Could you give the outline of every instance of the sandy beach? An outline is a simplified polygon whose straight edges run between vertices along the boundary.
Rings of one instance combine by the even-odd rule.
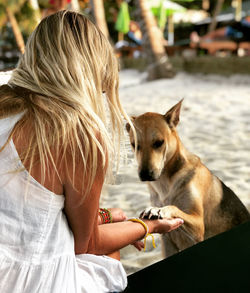
[[[120,74],[120,97],[125,109],[129,115],[137,115],[147,111],[164,113],[181,99],[184,98],[178,130],[180,138],[188,150],[199,156],[206,166],[237,194],[244,204],[250,209],[250,76],[236,75],[225,77],[214,75],[190,75],[180,72],[174,79],[164,79],[151,82],[145,82],[145,75],[134,70],[123,70]],[[128,217],[138,216],[143,209],[150,205],[149,196],[146,185],[138,180],[137,167],[127,139],[126,146],[128,157],[127,164],[122,163],[114,185],[108,185],[103,192],[101,200],[101,207],[118,207],[123,208]],[[146,252],[138,252],[132,245],[122,250],[122,262],[128,274],[136,271],[157,261],[162,259],[159,237],[156,236],[157,248],[153,248],[150,240],[148,240]],[[0,84],[7,82],[11,72],[0,72]]]
[[[129,115],[137,115],[147,111],[158,112],[163,114],[180,100],[184,98],[178,129],[181,140],[188,150],[198,155],[208,168],[221,179],[236,193],[246,206],[250,209],[250,76],[234,75],[230,77],[225,77],[213,75],[189,75],[181,72],[173,79],[164,79],[151,82],[144,82],[145,74],[132,70],[125,70],[120,73],[121,82],[120,93],[121,100],[126,110]],[[119,206],[123,208],[128,216],[138,216],[143,209],[150,204],[148,191],[146,185],[138,180],[136,163],[133,158],[128,141],[126,145],[129,153],[127,165],[121,166],[116,185],[108,187],[102,198],[102,206],[111,207]],[[133,272],[162,259],[159,237],[157,237],[157,248],[153,249],[151,241],[147,241],[147,252],[137,252],[135,248],[131,246],[122,250],[122,261],[128,273]]]

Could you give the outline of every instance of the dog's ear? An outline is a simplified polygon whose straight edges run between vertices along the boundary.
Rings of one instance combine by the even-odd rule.
[[[129,123],[126,123],[126,129],[129,134],[131,127]],[[132,122],[133,123],[136,118],[136,116],[131,116],[130,119]]]
[[[166,121],[169,125],[171,128],[176,127],[179,121],[180,112],[183,99],[182,100],[170,109],[164,116]]]

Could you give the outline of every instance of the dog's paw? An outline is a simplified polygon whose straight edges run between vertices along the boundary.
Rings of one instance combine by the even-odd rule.
[[[148,207],[150,208],[146,208],[145,210],[141,212],[140,217],[140,218],[149,219],[162,219],[163,217],[161,211],[161,209],[157,207]]]

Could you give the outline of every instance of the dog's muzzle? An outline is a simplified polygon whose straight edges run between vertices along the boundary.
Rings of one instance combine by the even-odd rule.
[[[148,169],[143,169],[139,171],[139,177],[141,181],[155,181],[156,179],[153,171]]]

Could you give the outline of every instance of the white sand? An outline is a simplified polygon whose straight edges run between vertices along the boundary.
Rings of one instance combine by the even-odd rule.
[[[235,192],[247,207],[250,208],[250,76],[235,75],[228,78],[214,75],[190,75],[183,73],[178,74],[174,79],[165,79],[147,83],[143,82],[145,75],[132,70],[126,70],[121,72],[120,96],[123,104],[129,115],[137,115],[147,111],[164,113],[180,100],[184,98],[178,130],[181,139],[186,147],[192,152],[199,156],[206,165]],[[142,209],[150,204],[148,191],[144,183],[138,181],[136,165],[131,154],[129,164],[121,168],[118,178],[121,183],[117,185],[109,187],[108,192],[103,194],[103,205],[110,207],[118,206],[123,208],[129,216],[138,216]],[[145,252],[138,252],[131,246],[122,250],[122,260],[128,273],[135,271],[161,259],[161,253],[159,239],[157,237],[157,248],[153,249],[149,240],[149,249]]]
[[[192,152],[199,156],[206,165],[236,193],[246,206],[250,209],[250,76],[234,75],[230,77],[224,77],[213,75],[189,75],[181,72],[173,79],[164,79],[151,82],[144,82],[145,75],[134,70],[125,70],[120,73],[121,80],[120,95],[123,104],[129,115],[137,115],[147,111],[164,113],[182,98],[184,99],[180,122],[178,128],[179,134],[185,146]],[[146,206],[150,205],[149,196],[146,185],[138,180],[135,162],[127,140],[126,146],[129,152],[127,165],[121,165],[116,185],[110,186],[103,192],[101,206],[106,207],[122,207],[129,217],[138,215]],[[161,259],[161,250],[158,236],[156,236],[157,248],[153,249],[150,241],[148,241],[146,252],[138,252],[132,245],[122,250],[122,261],[128,273],[133,272]],[[0,83],[6,83],[10,73],[0,73]]]

